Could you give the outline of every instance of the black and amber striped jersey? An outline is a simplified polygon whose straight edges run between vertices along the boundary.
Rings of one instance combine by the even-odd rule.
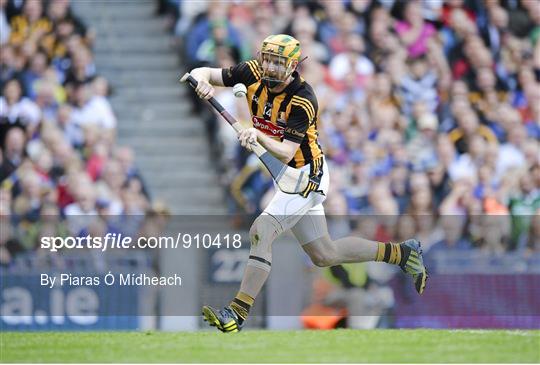
[[[261,81],[261,74],[259,64],[255,59],[237,65],[228,69],[223,69],[222,73],[224,85],[231,87],[238,83],[244,84],[247,89],[246,97],[250,110],[253,126],[272,138],[280,140],[288,140],[301,144],[293,158],[289,163],[289,166],[298,168],[308,164],[320,165],[323,153],[318,141],[317,123],[318,119],[318,103],[312,87],[296,72],[293,73],[294,80],[280,93],[276,94],[270,92]]]

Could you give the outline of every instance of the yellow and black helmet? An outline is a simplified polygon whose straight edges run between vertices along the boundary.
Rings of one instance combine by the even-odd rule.
[[[268,87],[273,88],[286,80],[296,68],[300,59],[301,53],[300,42],[292,36],[281,34],[276,35],[271,35],[264,39],[262,43],[259,62],[262,69],[262,79]]]

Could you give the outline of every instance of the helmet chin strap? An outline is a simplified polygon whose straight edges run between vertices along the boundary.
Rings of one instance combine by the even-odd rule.
[[[261,80],[266,87],[270,89],[272,89],[282,84],[284,81],[274,79],[264,78]]]

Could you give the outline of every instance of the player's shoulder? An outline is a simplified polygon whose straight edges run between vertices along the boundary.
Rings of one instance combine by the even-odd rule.
[[[295,92],[292,98],[293,104],[303,104],[311,107],[316,114],[318,106],[317,98],[313,89],[309,83],[301,78],[301,83],[299,87]]]
[[[260,69],[256,60],[249,60],[247,61],[243,61],[232,67],[222,69],[222,73],[224,85],[231,87],[237,83],[241,83],[248,86],[257,82],[261,79],[261,73]]]
[[[251,74],[255,79],[260,80],[261,78],[261,69],[257,59],[253,59],[251,60],[243,61],[241,64],[245,70]]]

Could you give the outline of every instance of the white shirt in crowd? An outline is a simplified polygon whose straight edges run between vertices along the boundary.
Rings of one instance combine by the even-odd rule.
[[[7,44],[9,39],[11,30],[8,22],[7,19],[5,11],[2,9],[0,9],[0,45],[2,45]]]
[[[509,169],[516,168],[525,167],[527,162],[525,156],[521,150],[514,145],[510,143],[505,143],[500,146],[496,164],[496,175],[497,179],[502,178]]]
[[[351,63],[349,55],[346,53],[342,53],[335,56],[331,61],[329,66],[329,70],[331,77],[335,80],[343,80],[351,71]],[[369,76],[374,74],[375,68],[371,60],[369,60],[365,55],[358,55],[354,66],[355,70],[354,70],[357,76]]]
[[[72,121],[81,127],[83,126],[92,124],[104,129],[112,129],[116,128],[117,121],[109,102],[105,97],[99,96],[93,96],[82,108],[74,108],[71,115]]]
[[[16,103],[10,106],[9,107],[6,100],[4,97],[0,97],[0,117],[7,117],[10,123],[15,124],[18,118],[22,124],[27,125],[34,125],[39,123],[42,115],[41,111],[38,105],[28,98],[24,97]]]

